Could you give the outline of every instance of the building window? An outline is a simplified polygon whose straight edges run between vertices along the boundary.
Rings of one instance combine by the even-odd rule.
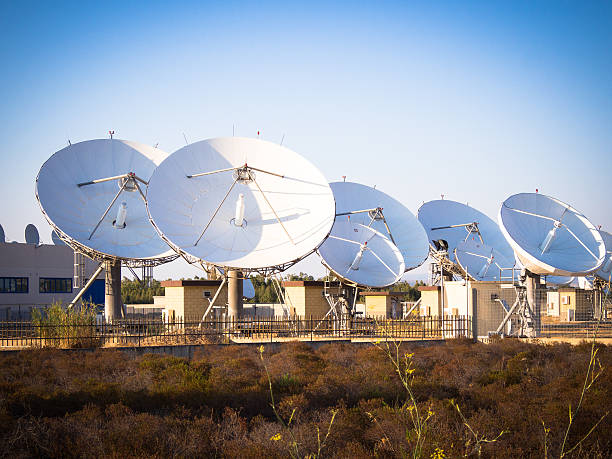
[[[28,293],[28,277],[0,277],[0,293]]]
[[[39,278],[39,293],[72,293],[72,278]]]

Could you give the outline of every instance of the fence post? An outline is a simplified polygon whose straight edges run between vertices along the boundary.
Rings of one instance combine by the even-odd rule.
[[[423,317],[422,324],[422,340],[425,340],[425,333],[426,324],[425,324],[427,317]]]

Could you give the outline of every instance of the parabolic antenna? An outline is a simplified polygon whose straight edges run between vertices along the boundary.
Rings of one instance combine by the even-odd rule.
[[[430,243],[435,248],[435,241],[444,240],[448,246],[448,256],[450,260],[460,265],[472,277],[477,280],[497,280],[490,277],[496,272],[499,277],[499,267],[506,269],[511,268],[515,265],[513,252],[512,248],[505,239],[497,223],[481,212],[467,205],[458,202],[447,200],[434,200],[423,204],[418,210],[418,218],[427,233]],[[483,260],[486,264],[494,269],[489,274],[489,269],[483,266],[476,258]],[[491,257],[492,253],[496,264],[487,262]],[[483,278],[479,278],[486,270],[487,275]],[[467,247],[468,240],[473,243]],[[481,257],[486,255],[486,259]]]
[[[536,193],[522,193],[511,196],[503,202],[498,217],[501,229],[507,240],[513,248],[524,267],[533,273],[543,275],[550,274],[564,276],[580,276],[598,269],[605,260],[605,247],[601,234],[586,217],[570,206],[554,198]]]
[[[334,182],[330,184],[336,203],[336,222],[346,222],[348,218],[352,224],[358,224],[371,228],[390,240],[399,250],[403,258],[405,271],[410,270],[422,265],[428,255],[428,249],[427,236],[422,226],[413,214],[402,204],[387,194],[368,186],[352,182]],[[395,268],[391,269],[395,272]]]
[[[4,243],[6,242],[5,233],[3,228],[0,224],[0,243]]]
[[[504,278],[512,277],[506,270],[514,266],[514,260],[513,253],[509,258],[507,253],[502,253],[494,247],[484,244],[478,239],[468,238],[470,239],[458,243],[454,253],[456,262],[474,279],[478,281],[500,281]]]
[[[66,245],[64,241],[60,238],[54,230],[51,234],[51,238],[54,245]]]
[[[35,225],[31,224],[28,224],[25,229],[25,239],[27,244],[38,245],[40,242],[40,238],[39,233]]]
[[[574,282],[577,278],[573,276],[546,276],[546,284],[549,284],[561,286],[568,286]]]
[[[399,280],[405,271],[404,259],[400,251],[388,237],[371,227],[353,221],[347,216],[341,216],[336,219],[331,233],[318,250],[324,264],[340,278],[360,286],[375,287],[383,287],[393,284]]]
[[[605,260],[600,269],[594,273],[595,275],[604,280],[608,282],[612,282],[612,235],[605,231],[600,230],[600,234],[603,239],[606,251],[606,255]]]
[[[129,141],[113,139],[98,139],[73,144],[55,153],[43,165],[36,180],[36,195],[45,216],[59,237],[77,250],[95,259],[120,259],[130,264],[154,264],[169,260],[169,255],[176,256],[159,237],[148,219],[144,194],[146,183],[156,166],[167,156],[165,152],[147,145]]]
[[[254,286],[250,278],[245,278],[243,281],[243,297],[248,298],[253,298],[255,295],[255,291]]]
[[[300,155],[282,146],[258,139],[229,137],[205,140],[188,145],[175,152],[160,164],[149,181],[147,196],[149,214],[160,235],[179,253],[193,263],[204,261],[213,265],[246,270],[282,270],[314,251],[328,235],[334,220],[334,199],[329,185],[319,170]]]

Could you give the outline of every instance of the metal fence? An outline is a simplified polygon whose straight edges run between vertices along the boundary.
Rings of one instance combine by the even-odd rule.
[[[591,321],[561,322],[557,323],[542,323],[539,336],[543,338],[580,338],[589,339],[594,337],[601,338],[612,338],[612,321],[601,321],[593,320]]]
[[[321,318],[309,317],[292,317],[245,318],[237,320],[232,318],[202,321],[179,318],[165,322],[160,319],[137,318],[94,323],[68,324],[38,324],[31,321],[0,321],[0,348],[49,347],[77,348],[195,344],[278,342],[296,340],[309,341],[343,339],[347,340],[422,340],[462,338],[472,338],[472,323],[469,317],[458,316],[434,317],[402,319],[334,317]]]

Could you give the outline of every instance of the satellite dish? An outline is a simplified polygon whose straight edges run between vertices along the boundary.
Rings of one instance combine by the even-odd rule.
[[[390,196],[376,189],[353,182],[335,182],[330,184],[336,203],[336,222],[346,222],[348,218],[352,224],[358,224],[371,228],[390,240],[399,250],[403,258],[405,270],[411,270],[421,265],[428,256],[428,249],[427,236],[422,226],[413,214],[402,204]]]
[[[608,282],[612,282],[612,235],[605,231],[600,230],[600,234],[604,242],[606,253],[605,261],[604,262],[599,270],[595,272],[596,276]]]
[[[474,279],[478,281],[499,281],[510,276],[505,270],[514,266],[514,258],[512,254],[509,258],[507,253],[502,253],[494,247],[482,243],[478,240],[470,239],[459,242],[454,254],[456,262],[460,265],[462,269]]]
[[[3,228],[0,224],[0,243],[4,243],[6,242],[5,233]]]
[[[255,291],[254,286],[250,278],[246,278],[244,279],[243,280],[243,297],[248,298],[253,298],[255,295]]]
[[[328,235],[334,220],[334,199],[329,185],[319,170],[300,155],[282,146],[258,139],[233,137],[206,140],[190,144],[178,150],[161,163],[150,178],[147,195],[149,215],[160,235],[179,253],[192,263],[204,261],[213,265],[246,270],[269,269],[284,269],[314,251]]]
[[[577,278],[573,276],[546,276],[546,284],[550,284],[560,286],[568,286],[574,282]]]
[[[51,232],[51,238],[54,245],[66,245],[64,241],[60,238],[55,230]]]
[[[400,251],[387,236],[372,228],[349,220],[349,216],[341,216],[336,219],[331,233],[318,250],[324,264],[340,278],[354,284],[370,287],[383,287],[393,284],[399,280],[405,271],[405,265],[403,257]]]
[[[37,245],[41,242],[40,241],[39,233],[35,225],[32,224],[28,224],[25,229],[25,239],[27,244]]]
[[[138,264],[146,260],[149,265],[156,259],[168,261],[162,257],[175,256],[158,236],[148,218],[145,203],[145,186],[154,169],[167,155],[162,151],[147,145],[129,141],[113,139],[98,139],[73,144],[55,153],[43,165],[36,180],[36,195],[44,214],[56,233],[78,250],[95,259],[115,258]]]
[[[522,193],[511,196],[503,202],[498,217],[502,232],[515,251],[523,266],[534,274],[544,275],[548,274],[564,276],[580,276],[598,269],[605,261],[605,247],[601,234],[586,217],[570,206],[554,198],[536,193]]]
[[[483,274],[481,260],[490,259],[492,252],[496,263],[492,262],[493,272],[486,268],[488,274],[482,280],[496,280],[491,278],[497,270],[498,277],[500,267],[505,269],[514,267],[514,256],[512,248],[505,239],[497,223],[481,212],[469,206],[458,202],[447,200],[434,200],[423,204],[418,210],[418,218],[427,233],[430,242],[435,249],[439,250],[436,243],[440,240],[446,241],[449,260],[459,264],[474,279],[481,280],[478,273]]]

